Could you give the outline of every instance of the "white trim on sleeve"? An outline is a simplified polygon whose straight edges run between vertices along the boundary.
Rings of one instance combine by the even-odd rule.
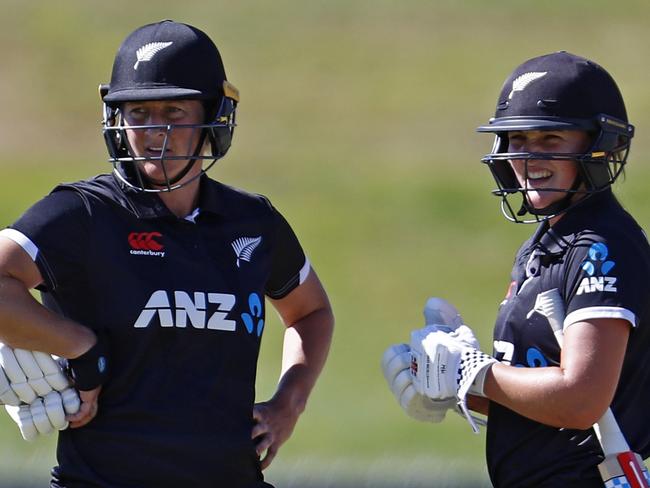
[[[299,272],[299,285],[300,285],[305,282],[308,276],[311,267],[309,259],[305,256],[305,262],[303,266]]]
[[[36,261],[37,256],[39,252],[38,247],[26,236],[20,232],[14,229],[7,228],[0,231],[0,236],[5,237],[13,241],[22,247],[29,255],[33,261]]]
[[[563,326],[564,329],[577,322],[601,318],[614,318],[627,320],[635,328],[637,324],[637,319],[634,313],[627,309],[620,307],[596,306],[579,309],[566,316]]]

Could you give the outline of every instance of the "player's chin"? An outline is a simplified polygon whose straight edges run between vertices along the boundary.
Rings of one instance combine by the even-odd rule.
[[[173,180],[173,177],[170,177],[168,180],[162,179],[157,180],[149,177],[147,177],[146,180],[149,187],[155,189],[160,188],[164,188],[168,187]]]
[[[530,205],[534,208],[538,209],[542,209],[547,207],[558,201],[561,197],[560,193],[544,191],[532,191],[530,189],[527,193],[527,198]]]
[[[151,187],[164,187],[168,186],[169,182],[174,180],[179,173],[183,170],[188,161],[174,161],[173,163],[167,162],[159,162],[153,163],[147,162],[142,165],[140,170],[142,175]]]

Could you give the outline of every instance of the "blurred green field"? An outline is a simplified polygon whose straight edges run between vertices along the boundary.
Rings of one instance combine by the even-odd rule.
[[[472,0],[347,0],[206,2],[69,0],[64,2],[0,0],[2,59],[0,71],[0,228],[11,223],[23,210],[59,182],[79,179],[110,170],[101,137],[97,84],[108,81],[113,56],[121,39],[138,25],[166,18],[192,23],[209,33],[220,47],[229,78],[242,93],[234,146],[211,174],[219,180],[269,196],[294,227],[330,295],[338,322],[329,362],[296,431],[268,472],[267,478],[279,486],[488,486],[483,457],[484,434],[473,436],[468,425],[455,414],[441,425],[422,425],[405,417],[385,386],[378,361],[390,343],[406,341],[410,330],[421,325],[421,308],[428,295],[445,296],[457,305],[488,351],[495,310],[506,290],[513,253],[533,228],[507,223],[498,212],[498,200],[488,193],[494,183],[479,159],[491,146],[491,139],[473,131],[490,117],[503,79],[522,60],[561,48],[599,61],[615,76],[626,98],[629,116],[637,129],[625,182],[617,187],[617,194],[647,230],[650,226],[647,183],[650,172],[645,156],[650,150],[650,92],[647,87],[650,52],[650,2],[631,0],[616,4],[603,0],[496,1]],[[27,445],[4,415],[0,417],[0,483],[16,487],[20,481],[43,483],[54,460],[54,438]],[[261,401],[272,394],[279,370],[282,327],[274,316],[267,325],[259,366],[258,396]]]

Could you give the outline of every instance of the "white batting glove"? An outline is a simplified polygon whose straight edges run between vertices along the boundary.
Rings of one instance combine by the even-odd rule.
[[[80,399],[75,389],[69,388],[62,392],[51,391],[42,398],[37,398],[30,404],[22,404],[18,406],[5,405],[6,410],[18,426],[23,438],[28,441],[32,441],[40,435],[48,435],[57,430],[65,430],[69,424],[66,420],[66,414],[74,414],[80,409]]]
[[[0,342],[0,366],[5,376],[6,382],[0,376],[0,401],[6,404],[15,405],[22,403],[31,404],[38,396],[43,397],[54,390],[62,391],[71,386],[68,378],[63,372],[61,367],[51,355],[37,351],[31,351],[18,348],[14,349]],[[19,400],[18,404],[10,394],[6,400],[2,397],[7,382],[15,395]]]
[[[496,360],[478,349],[478,343],[468,326],[460,326],[457,330],[451,333],[447,333],[428,327],[411,332],[411,368],[412,382],[417,392],[435,400],[442,400],[452,397],[456,397],[460,408],[475,432],[479,431],[466,406],[466,398],[468,394],[484,396],[483,388],[486,373]]]
[[[404,344],[390,346],[384,353],[381,364],[385,378],[391,391],[404,411],[411,417],[420,421],[438,423],[445,419],[447,410],[452,409],[457,410],[455,396],[442,400],[435,400],[419,393],[415,389],[411,381],[411,356],[410,347]],[[432,330],[438,329],[447,332],[454,331],[463,324],[463,320],[458,311],[452,304],[442,298],[430,297],[426,302],[423,311],[425,322]]]
[[[382,371],[391,391],[404,411],[411,417],[419,421],[438,423],[445,419],[447,409],[454,408],[456,401],[454,397],[444,400],[433,400],[417,392],[412,384],[410,371],[411,363],[411,352],[409,346],[404,344],[390,346],[385,352],[382,359]]]

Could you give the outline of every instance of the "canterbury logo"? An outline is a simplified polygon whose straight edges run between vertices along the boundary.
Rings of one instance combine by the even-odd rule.
[[[237,239],[231,243],[236,255],[236,263],[237,267],[240,267],[240,260],[250,262],[252,255],[254,251],[262,241],[262,237],[259,236],[254,238],[250,237],[241,237]]]
[[[133,232],[128,235],[128,241],[131,248],[130,253],[136,255],[150,255],[164,257],[165,253],[161,251],[165,247],[155,239],[158,238],[162,238],[162,234],[159,232]]]
[[[529,72],[521,75],[514,80],[512,84],[512,88],[508,97],[509,101],[513,96],[516,91],[523,91],[530,83],[543,77],[548,73],[546,72]]]
[[[170,46],[174,42],[152,42],[145,45],[139,48],[136,52],[137,60],[134,66],[134,70],[137,70],[139,63],[143,62],[147,62],[151,60],[157,53],[166,48]]]

